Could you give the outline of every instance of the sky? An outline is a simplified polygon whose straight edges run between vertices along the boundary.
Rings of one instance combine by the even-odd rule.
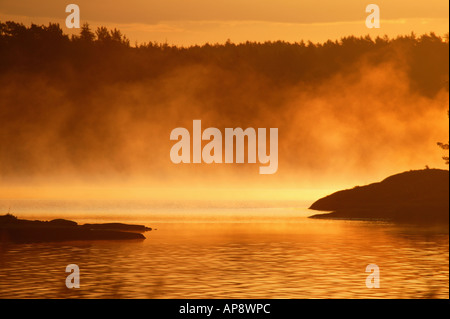
[[[378,0],[374,3],[380,7],[381,28],[377,29],[368,29],[364,23],[368,13],[364,9],[372,2],[360,0],[275,0],[132,0],[124,1],[112,0],[108,1],[88,0],[65,1],[55,0],[0,0],[0,21],[12,20],[26,24],[47,24],[51,21],[60,23],[66,33],[75,33],[79,30],[65,28],[65,20],[68,14],[64,11],[67,4],[74,3],[80,7],[81,23],[87,22],[93,27],[103,26],[120,29],[133,43],[156,42],[187,46],[207,43],[225,43],[229,38],[232,42],[259,41],[257,42],[282,40],[290,42],[308,41],[323,42],[329,39],[335,40],[348,35],[386,35],[393,36],[414,33],[420,34],[432,32],[442,35],[448,33],[449,9],[449,2],[445,0],[419,0],[414,2],[405,0]]]

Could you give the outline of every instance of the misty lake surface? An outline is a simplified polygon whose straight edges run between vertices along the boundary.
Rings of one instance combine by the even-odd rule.
[[[119,222],[145,224],[155,230],[144,233],[147,239],[142,241],[94,241],[28,244],[0,244],[0,298],[271,298],[449,298],[449,236],[447,230],[397,225],[379,222],[307,219],[315,212],[306,210],[310,202],[276,202],[236,203],[200,202],[178,203],[135,201],[78,201],[0,200],[0,214],[8,213],[8,208],[20,218],[49,220],[55,218],[65,218],[74,220],[81,224],[89,222]],[[68,289],[65,285],[67,264],[77,264],[80,269],[80,289]],[[377,264],[380,270],[380,288],[366,288],[366,266],[370,264]]]

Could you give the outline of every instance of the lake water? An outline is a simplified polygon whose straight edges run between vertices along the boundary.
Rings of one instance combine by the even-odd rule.
[[[317,298],[449,298],[449,236],[447,230],[400,226],[381,222],[326,220],[314,220],[306,217],[314,213],[307,210],[308,202],[266,202],[244,203],[191,202],[177,203],[134,201],[11,201],[1,200],[0,213],[5,213],[9,210],[20,218],[50,219],[55,218],[68,218],[80,223],[113,221],[144,224],[157,230],[145,233],[147,239],[142,241],[102,241],[30,244],[0,244],[0,298]],[[77,264],[80,269],[81,289],[67,289],[65,284],[67,264]],[[367,264],[377,264],[380,270],[380,288],[366,288]]]

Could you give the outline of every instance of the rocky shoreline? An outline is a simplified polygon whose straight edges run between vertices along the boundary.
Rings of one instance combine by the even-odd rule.
[[[310,209],[325,212],[310,216],[310,218],[319,219],[375,220],[417,224],[439,224],[448,226],[449,220],[449,171],[436,169],[424,169],[405,172],[391,176],[380,182],[337,192],[320,199],[311,205]]]
[[[118,223],[90,224],[79,225],[73,221],[62,219],[56,219],[49,221],[30,220],[20,219],[10,214],[0,216],[0,242],[26,243],[47,242],[75,241],[92,240],[143,240],[147,238],[142,234],[153,229],[140,225],[134,225]]]

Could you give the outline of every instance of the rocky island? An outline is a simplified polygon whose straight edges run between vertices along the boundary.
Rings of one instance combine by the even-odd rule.
[[[420,224],[439,224],[448,226],[449,220],[449,171],[437,169],[426,169],[403,172],[389,177],[380,182],[345,190],[339,191],[318,200],[311,205],[310,209],[328,212],[310,216],[310,218],[325,219],[382,220],[405,223]]]
[[[0,216],[0,242],[27,243],[44,242],[67,241],[92,240],[129,240],[134,239],[141,240],[145,239],[143,233],[152,229],[141,225],[132,225],[119,223],[89,224],[80,225],[73,221],[62,219],[55,219],[50,221],[28,220],[20,219],[10,214]]]

